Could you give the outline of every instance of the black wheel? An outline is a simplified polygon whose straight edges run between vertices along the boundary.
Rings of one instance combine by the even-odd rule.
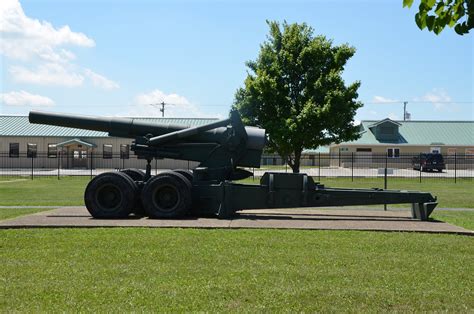
[[[135,181],[144,181],[145,179],[145,172],[144,172],[141,170],[134,168],[130,168],[128,169],[124,169],[120,171],[120,172],[124,173],[134,180]]]
[[[173,171],[182,175],[192,183],[193,181],[193,175],[192,171],[184,169],[175,169]]]
[[[145,178],[146,174],[142,171],[138,169],[134,168],[130,168],[128,169],[124,169],[119,172],[126,174],[131,180],[135,182],[140,181],[145,181]],[[136,198],[134,206],[132,211],[135,215],[140,216],[145,216],[146,214],[143,207],[139,193],[136,194],[138,194]]]
[[[125,218],[132,212],[138,192],[138,188],[135,182],[126,175],[119,172],[109,172],[98,175],[87,185],[84,196],[85,204],[90,214],[95,218]]]
[[[191,207],[192,200],[191,193],[191,183],[181,174],[173,172],[165,172],[153,177],[147,181],[141,193],[141,198],[145,211],[150,218],[173,218],[185,215]]]

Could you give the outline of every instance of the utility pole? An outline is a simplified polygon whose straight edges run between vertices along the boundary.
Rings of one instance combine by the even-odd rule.
[[[406,107],[408,103],[407,101],[404,101],[404,105],[403,116],[403,121],[406,121],[406,115],[407,117],[406,111]]]
[[[165,105],[166,105],[164,101],[163,101],[159,104],[149,104],[152,106],[157,106],[161,105],[161,108],[158,110],[162,113],[162,117],[164,117],[165,111]]]

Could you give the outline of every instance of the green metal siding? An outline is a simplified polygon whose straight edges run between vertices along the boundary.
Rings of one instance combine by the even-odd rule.
[[[36,136],[75,137],[108,137],[108,133],[104,132],[54,126],[35,124],[30,124],[27,116],[0,116],[0,136],[28,136],[32,137]],[[204,118],[132,118],[138,121],[142,121],[155,124],[167,124],[187,126],[198,126],[210,123],[215,121],[218,119]]]

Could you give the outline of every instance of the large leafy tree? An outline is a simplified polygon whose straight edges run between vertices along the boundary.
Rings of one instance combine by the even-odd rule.
[[[269,148],[285,158],[295,174],[299,172],[301,154],[304,148],[308,149],[358,138],[358,127],[354,126],[353,121],[356,111],[363,104],[357,100],[360,81],[346,86],[341,76],[345,64],[355,53],[356,49],[345,44],[336,46],[324,36],[314,36],[314,30],[306,24],[292,24],[267,21],[270,31],[266,41],[262,44],[258,58],[254,61],[248,61],[246,64],[249,69],[243,88],[237,90],[233,107],[239,111],[245,123],[265,128],[269,135]]]
[[[428,30],[438,34],[447,26],[454,27],[455,32],[461,35],[467,34],[470,30],[474,28],[474,0],[421,0],[419,6],[419,10],[415,17],[415,21],[420,29],[428,28]],[[403,0],[403,7],[411,7],[414,1],[415,0]]]

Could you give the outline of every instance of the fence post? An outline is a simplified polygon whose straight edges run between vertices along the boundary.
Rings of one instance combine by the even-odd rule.
[[[457,154],[455,151],[454,158],[454,175],[455,183],[457,183]]]
[[[58,151],[57,154],[57,177],[59,181],[60,179],[60,161],[62,157],[61,151]]]
[[[387,188],[387,174],[388,158],[388,152],[387,152],[385,157],[385,161],[384,176],[384,190],[388,189]],[[384,204],[384,211],[388,210],[387,209],[387,204]]]
[[[419,157],[419,164],[420,162],[419,167],[419,183],[423,182],[422,181],[422,171],[421,158],[422,154],[420,152]]]
[[[90,180],[92,180],[93,174],[93,152],[91,147],[90,156]]]
[[[354,152],[351,152],[351,179],[353,183],[354,180]]]
[[[34,174],[34,164],[33,153],[31,156],[31,180],[33,180]]]
[[[318,157],[318,180],[320,183],[321,177],[321,152],[319,152]]]
[[[341,151],[339,147],[338,158],[338,167],[341,167]]]

